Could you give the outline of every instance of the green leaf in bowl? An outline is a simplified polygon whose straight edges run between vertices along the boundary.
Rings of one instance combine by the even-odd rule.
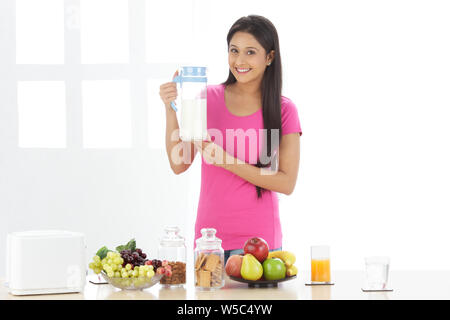
[[[121,245],[117,247],[116,246],[116,251],[120,253],[123,250],[127,250],[127,249],[132,251],[133,252],[135,251],[136,247],[136,241],[133,237],[126,245]]]

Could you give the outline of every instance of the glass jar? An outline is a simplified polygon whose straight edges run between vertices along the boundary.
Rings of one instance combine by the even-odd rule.
[[[166,226],[164,229],[164,234],[160,241],[158,249],[158,259],[162,261],[166,261],[167,265],[170,266],[171,271],[170,275],[165,274],[160,281],[160,284],[166,287],[176,287],[183,286],[186,282],[186,249],[184,237],[180,236],[179,233],[180,229],[176,226]]]
[[[196,288],[205,289],[218,289],[224,287],[224,251],[221,245],[222,240],[215,236],[216,230],[212,228],[203,228],[201,230],[202,236],[196,240],[196,247],[194,252],[195,284]]]

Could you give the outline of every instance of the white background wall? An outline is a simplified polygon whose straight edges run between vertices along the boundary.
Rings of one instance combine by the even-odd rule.
[[[297,187],[291,196],[280,195],[280,212],[284,235],[283,248],[296,252],[300,270],[308,270],[309,247],[314,244],[331,244],[333,269],[362,269],[364,256],[375,254],[390,255],[393,269],[449,269],[450,263],[448,226],[450,179],[449,120],[450,50],[450,3],[443,1],[250,1],[42,0],[2,0],[0,4],[0,215],[0,257],[5,255],[5,240],[7,232],[46,228],[59,228],[85,232],[89,257],[102,245],[114,246],[134,238],[152,256],[156,256],[158,239],[165,224],[179,224],[191,250],[200,179],[198,158],[189,171],[177,177],[171,173],[164,150],[164,111],[158,93],[158,84],[168,81],[178,64],[195,63],[209,66],[209,83],[221,83],[227,75],[226,33],[238,17],[254,13],[267,16],[278,28],[284,72],[284,94],[296,103],[304,133],[301,139],[301,161]],[[4,265],[0,263],[0,278],[4,273]]]

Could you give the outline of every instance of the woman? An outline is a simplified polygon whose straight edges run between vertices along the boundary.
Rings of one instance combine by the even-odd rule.
[[[175,83],[167,83],[160,86],[160,95],[166,107],[166,149],[172,169],[177,175],[188,169],[198,150],[202,155],[202,164],[201,187],[195,230],[195,238],[200,237],[201,228],[215,228],[225,251],[225,260],[231,255],[241,253],[246,240],[253,237],[260,237],[266,240],[271,250],[280,250],[282,246],[282,237],[278,206],[277,191],[288,195],[293,192],[297,178],[299,165],[301,129],[296,106],[288,98],[281,96],[282,82],[282,70],[277,30],[267,18],[252,15],[238,19],[232,26],[227,35],[229,72],[228,80],[219,85],[210,85],[207,89],[207,122],[210,141],[195,143],[182,142],[177,134],[178,124],[175,113],[169,103],[177,98],[177,91]],[[182,152],[185,162],[181,163],[173,160],[172,153],[177,146],[183,145]]]

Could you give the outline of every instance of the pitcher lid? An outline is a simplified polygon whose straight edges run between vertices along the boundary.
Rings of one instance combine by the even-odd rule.
[[[180,68],[182,69],[182,75],[185,77],[194,76],[198,76],[205,77],[206,75],[206,67],[196,66],[184,66]]]

